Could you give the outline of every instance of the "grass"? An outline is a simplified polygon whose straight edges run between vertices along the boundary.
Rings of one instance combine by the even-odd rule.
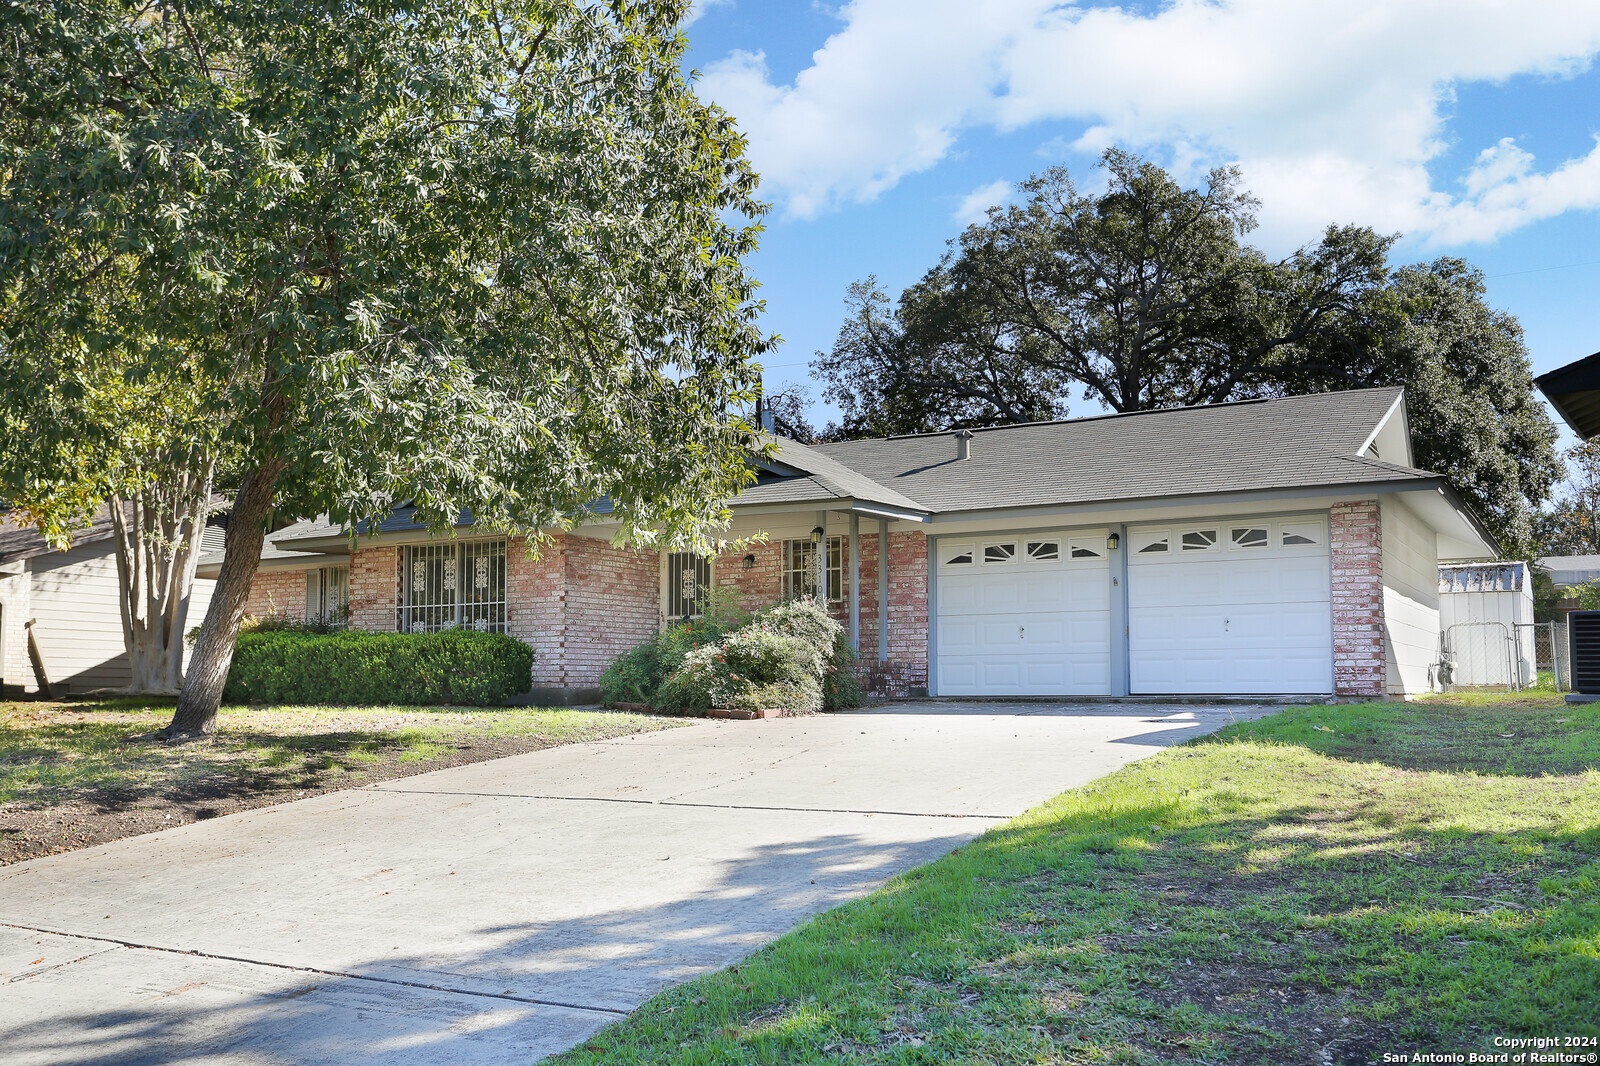
[[[528,709],[353,707],[223,707],[213,740],[171,747],[141,738],[170,721],[173,705],[130,698],[71,703],[0,703],[0,804],[48,806],[90,795],[154,795],[170,793],[252,793],[326,786],[343,778],[355,777],[381,763],[410,764],[429,762],[464,744],[489,747],[502,740],[513,747],[562,744],[661,728],[675,723],[654,717],[568,710]]]
[[[1600,1037],[1600,710],[1545,701],[1493,705],[1443,698],[1422,703],[1295,708],[1153,757],[1056,799],[928,866],[906,873],[869,897],[824,914],[731,968],[669,990],[555,1062],[565,1066],[611,1063],[1368,1063],[1388,1053],[1485,1051],[1495,1037]]]

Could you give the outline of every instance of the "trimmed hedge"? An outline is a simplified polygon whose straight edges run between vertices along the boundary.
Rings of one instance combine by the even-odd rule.
[[[508,635],[457,629],[423,635],[350,630],[324,635],[288,630],[263,630],[239,635],[223,698],[231,702],[370,705],[497,705],[532,688],[533,649]]]

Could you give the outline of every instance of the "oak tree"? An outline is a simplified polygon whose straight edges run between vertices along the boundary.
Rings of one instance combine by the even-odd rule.
[[[685,0],[340,0],[14,0],[0,14],[6,78],[0,87],[0,343],[7,355],[0,391],[29,397],[68,381],[96,351],[119,348],[134,380],[162,381],[174,352],[224,388],[187,398],[240,457],[225,560],[168,732],[178,737],[211,730],[265,530],[273,513],[370,520],[409,500],[441,532],[469,510],[480,527],[513,533],[565,528],[606,504],[627,539],[708,546],[723,515],[717,504],[746,479],[753,358],[767,348],[743,257],[753,248],[761,212],[742,139],[727,116],[697,99],[681,69]],[[95,280],[119,270],[116,314],[96,305]],[[29,432],[57,432],[42,416]]]

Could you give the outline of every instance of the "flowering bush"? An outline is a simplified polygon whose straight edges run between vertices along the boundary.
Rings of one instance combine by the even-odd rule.
[[[813,711],[822,707],[821,680],[824,665],[817,649],[796,637],[751,624],[715,644],[704,646],[690,653],[656,693],[655,704],[663,709],[685,713],[702,713],[713,706],[754,710],[776,707],[800,711]]]

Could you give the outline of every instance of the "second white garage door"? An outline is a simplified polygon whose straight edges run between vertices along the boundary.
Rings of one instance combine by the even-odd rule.
[[[1109,575],[1105,530],[1050,533],[1006,534],[939,540],[937,557],[936,690],[940,695],[1102,695],[1110,692]]]
[[[1327,521],[1320,515],[1278,519],[1222,519],[1133,527],[1129,531],[1129,658],[1131,689],[1134,694],[1261,694],[1332,692],[1332,616]]]

